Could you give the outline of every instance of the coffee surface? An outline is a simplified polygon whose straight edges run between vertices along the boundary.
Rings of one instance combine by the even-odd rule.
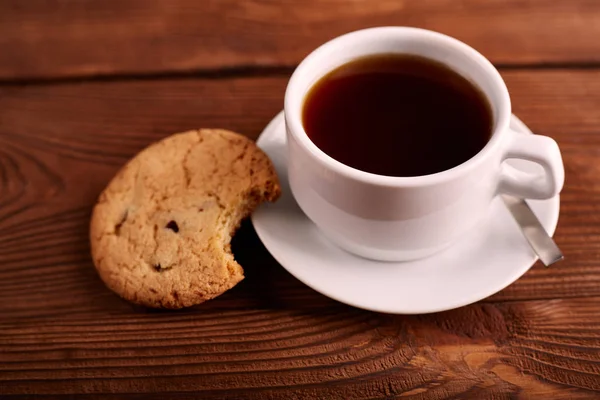
[[[452,168],[468,160],[478,153],[488,142],[492,131],[493,117],[489,103],[479,88],[456,72],[443,64],[421,57],[409,55],[384,54],[359,58],[337,68],[320,79],[310,90],[305,100],[302,117],[305,130],[312,141],[323,151],[333,158],[353,168],[372,173],[389,176],[406,177],[432,174]]]

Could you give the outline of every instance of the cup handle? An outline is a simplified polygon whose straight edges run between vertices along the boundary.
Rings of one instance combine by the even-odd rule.
[[[509,159],[521,159],[537,163],[543,167],[544,173],[530,173],[522,171],[505,163],[501,164],[501,171],[498,192],[508,194],[523,198],[536,199],[548,199],[553,197],[561,191],[564,183],[564,169],[562,159],[558,145],[552,138],[546,136],[530,134],[526,135],[517,133],[511,129],[509,141],[503,156],[502,161]]]

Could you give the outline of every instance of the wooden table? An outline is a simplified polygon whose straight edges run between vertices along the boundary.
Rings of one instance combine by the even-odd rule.
[[[59,398],[146,398],[261,399],[489,398],[600,399],[600,2],[593,0],[287,0],[0,0],[0,399],[23,398],[33,394]],[[221,127],[243,132],[254,139],[281,108],[285,85],[296,64],[317,45],[344,32],[376,25],[412,25],[448,33],[476,47],[498,67],[511,92],[515,113],[536,132],[554,137],[561,146],[567,171],[556,240],[566,254],[566,261],[547,270],[538,263],[514,285],[479,303],[449,312],[418,316],[394,316],[363,311],[332,301],[298,282],[272,259],[248,223],[235,239],[234,250],[248,276],[240,285],[219,298],[192,309],[170,312],[143,310],[121,300],[104,287],[90,261],[87,231],[91,208],[101,190],[124,162],[149,143],[172,133],[198,127]]]

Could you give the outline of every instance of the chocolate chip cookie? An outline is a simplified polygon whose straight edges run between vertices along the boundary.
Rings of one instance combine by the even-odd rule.
[[[92,257],[101,278],[110,289],[129,301],[150,307],[177,308],[191,306],[220,295],[243,279],[243,271],[231,253],[230,240],[243,218],[247,216],[263,201],[276,201],[280,193],[278,178],[270,160],[252,141],[241,135],[229,131],[203,129],[173,135],[148,147],[128,162],[109,184],[100,197],[92,215],[90,233]]]

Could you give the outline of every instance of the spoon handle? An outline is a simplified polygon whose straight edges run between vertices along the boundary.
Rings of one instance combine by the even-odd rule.
[[[501,195],[508,209],[511,213],[520,227],[523,234],[526,239],[543,264],[547,267],[556,262],[561,261],[564,257],[561,251],[551,237],[546,231],[525,200],[509,195]]]

